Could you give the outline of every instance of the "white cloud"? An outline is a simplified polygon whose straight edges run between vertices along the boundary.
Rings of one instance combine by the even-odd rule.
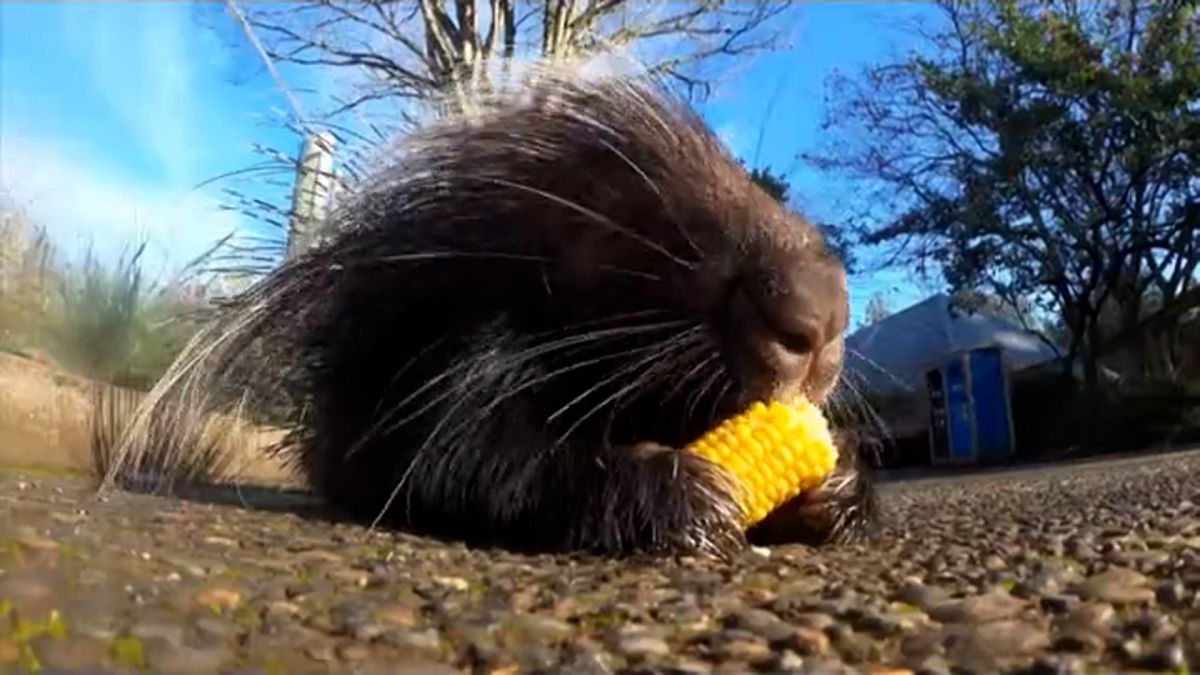
[[[45,226],[52,237],[66,252],[76,254],[92,243],[97,254],[109,259],[139,240],[146,240],[148,272],[163,273],[184,263],[242,225],[240,216],[219,209],[209,196],[186,189],[150,185],[124,177],[110,166],[89,156],[83,149],[64,142],[24,137],[5,139],[0,157],[0,181],[21,206],[25,206],[35,221]]]

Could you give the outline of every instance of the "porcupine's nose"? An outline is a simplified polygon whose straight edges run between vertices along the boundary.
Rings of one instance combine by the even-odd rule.
[[[846,276],[843,266],[832,256],[822,252],[803,255],[779,254],[759,260],[743,275],[734,291],[732,312],[749,356],[747,377],[757,396],[773,395],[786,391],[803,393],[821,401],[832,386],[842,357],[842,334],[848,324],[848,296]]]

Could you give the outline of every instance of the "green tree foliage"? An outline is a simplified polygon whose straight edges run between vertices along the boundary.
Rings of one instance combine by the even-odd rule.
[[[900,263],[939,267],[951,289],[984,292],[1021,312],[1020,303],[1032,300],[1042,312],[1062,319],[1069,336],[1068,362],[1081,357],[1089,382],[1096,383],[1096,362],[1104,348],[1102,309],[1116,305],[1123,327],[1137,324],[1144,316],[1147,296],[1163,307],[1183,298],[1200,302],[1194,291],[1200,259],[1200,20],[1195,2],[1127,0],[1101,3],[1065,0],[1045,3],[942,0],[940,26],[923,31],[929,48],[900,62],[871,67],[861,78],[835,77],[830,121],[831,145],[808,157],[820,166],[862,180],[864,199],[875,209],[855,224],[865,244],[891,246]]]
[[[790,200],[790,183],[781,175],[776,175],[768,168],[752,168],[749,173],[751,179],[770,196],[782,204],[787,205]],[[841,260],[848,271],[853,271],[855,261],[852,251],[851,243],[843,230],[827,223],[816,223],[825,237],[828,248]]]
[[[753,168],[750,172],[750,178],[771,197],[783,204],[787,204],[790,197],[790,184],[784,177],[773,174],[769,168]]]

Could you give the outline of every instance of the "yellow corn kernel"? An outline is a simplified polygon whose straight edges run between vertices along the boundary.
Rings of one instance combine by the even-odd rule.
[[[725,469],[737,482],[741,493],[738,497],[748,527],[762,520],[774,509],[804,491],[818,485],[833,469],[837,460],[837,450],[825,419],[819,409],[805,398],[789,402],[776,401],[754,403],[745,411],[724,421],[691,444],[688,449]]]

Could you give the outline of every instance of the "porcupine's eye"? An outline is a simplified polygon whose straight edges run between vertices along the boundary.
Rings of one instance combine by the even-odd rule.
[[[848,299],[845,270],[838,260],[824,251],[800,251],[796,252],[773,252],[755,257],[735,279],[726,310],[730,320],[728,335],[730,356],[737,375],[748,395],[753,398],[767,398],[783,392],[803,393],[816,402],[822,402],[834,386],[841,365],[843,345],[842,335],[848,323]]]

